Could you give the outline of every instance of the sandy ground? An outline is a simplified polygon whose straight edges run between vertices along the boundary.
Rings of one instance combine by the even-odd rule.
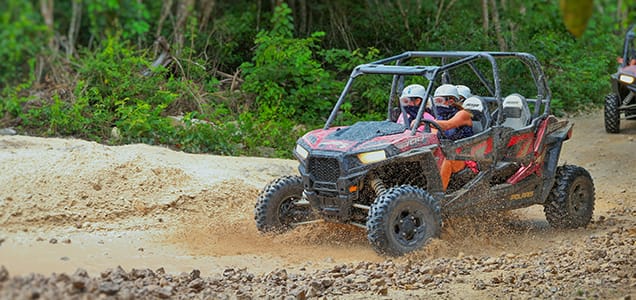
[[[297,162],[290,160],[188,154],[141,144],[112,147],[82,140],[0,135],[0,263],[14,276],[30,274],[72,273],[79,267],[93,274],[118,266],[128,270],[135,268],[164,268],[166,272],[176,274],[198,268],[202,276],[216,274],[228,268],[244,268],[258,274],[283,269],[293,272],[299,270],[318,270],[342,264],[387,262],[387,258],[377,255],[368,244],[364,230],[344,225],[319,224],[302,227],[278,236],[262,235],[257,232],[253,219],[253,207],[259,190],[277,176],[297,174]],[[472,255],[524,255],[546,249],[561,241],[581,242],[592,235],[614,230],[611,226],[596,226],[595,222],[614,216],[623,221],[618,225],[636,231],[636,200],[634,182],[636,171],[636,122],[623,122],[620,134],[610,135],[604,132],[602,112],[571,118],[575,124],[574,137],[565,144],[560,162],[582,166],[591,173],[596,187],[596,207],[592,224],[585,229],[558,231],[550,228],[540,206],[474,219],[445,220],[442,237],[424,249],[407,257],[391,260],[398,264],[410,261]],[[620,292],[636,297],[636,270],[633,279],[627,280]],[[636,244],[630,246],[634,254],[628,264],[636,265]]]

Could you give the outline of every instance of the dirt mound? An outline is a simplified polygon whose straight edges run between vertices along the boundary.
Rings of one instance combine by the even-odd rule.
[[[24,225],[43,227],[50,226],[66,226],[70,223],[80,227],[83,222],[109,222],[147,214],[153,210],[168,206],[178,199],[181,187],[189,184],[191,177],[178,168],[164,167],[158,162],[150,162],[139,154],[128,157],[121,163],[112,149],[93,143],[76,141],[77,145],[71,146],[74,142],[68,141],[46,142],[43,146],[20,139],[3,143],[3,148],[14,155],[5,155],[2,166],[4,174],[11,174],[2,179],[6,184],[0,188],[0,194],[7,195],[3,200],[4,204],[0,216],[3,225],[10,227]]]

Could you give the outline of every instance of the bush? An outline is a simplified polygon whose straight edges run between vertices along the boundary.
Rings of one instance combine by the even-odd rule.
[[[44,49],[50,35],[40,16],[29,1],[18,1],[10,0],[8,1],[3,1],[3,7],[0,11],[0,62],[0,90],[22,81],[30,77],[30,72],[37,57],[40,53],[41,49]]]
[[[256,100],[260,120],[275,120],[294,119],[301,123],[314,123],[324,117],[330,110],[332,102],[338,91],[338,87],[335,83],[333,76],[325,70],[314,56],[314,51],[319,51],[317,43],[324,33],[317,32],[304,39],[293,39],[293,21],[290,15],[291,11],[285,3],[276,8],[272,21],[272,28],[269,32],[264,30],[258,33],[255,42],[257,46],[252,61],[241,65],[245,78],[245,83],[242,87],[243,91],[256,95]]]
[[[498,2],[500,33],[496,29],[491,9],[488,27],[484,28],[482,12],[471,1],[378,3],[366,1],[332,2],[300,7],[294,12],[299,21],[296,26],[290,8],[284,3],[274,8],[275,2],[237,1],[217,4],[211,16],[215,23],[200,31],[201,12],[193,10],[182,29],[185,41],[169,69],[159,68],[150,70],[149,46],[165,8],[176,10],[159,2],[100,0],[86,2],[76,42],[79,51],[69,61],[55,53],[62,49],[72,14],[71,2],[56,2],[54,32],[44,25],[34,1],[8,0],[0,13],[0,118],[1,126],[20,126],[19,130],[30,134],[71,136],[109,143],[141,142],[174,146],[185,151],[237,155],[290,157],[296,139],[309,129],[322,126],[353,68],[357,65],[410,50],[504,50],[534,53],[542,64],[551,88],[555,113],[598,107],[609,88],[609,75],[615,71],[614,59],[620,51],[625,23],[634,13],[627,1],[620,7],[608,0],[600,0],[584,35],[576,40],[564,29],[557,3],[541,0]],[[350,122],[378,118],[384,115],[391,80],[378,76],[362,77],[355,82],[354,91],[338,115],[338,121]],[[518,89],[526,81],[515,66],[501,65],[502,75]],[[216,79],[217,70],[233,73],[239,65],[242,72],[227,93],[227,80]],[[177,23],[166,21],[158,34],[168,37]],[[183,115],[183,123],[175,125],[168,115]],[[47,44],[54,35],[60,49],[50,49]],[[269,18],[271,22],[266,30],[260,20]],[[112,127],[118,127],[118,138],[111,137]],[[622,21],[613,16],[625,15]],[[236,82],[243,82],[238,91]]]

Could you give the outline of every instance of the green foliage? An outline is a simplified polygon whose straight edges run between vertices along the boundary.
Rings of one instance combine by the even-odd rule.
[[[275,2],[242,0],[216,3],[209,19],[203,19],[201,2],[195,1],[183,28],[175,28],[176,5],[169,6],[170,14],[158,28],[165,2],[104,0],[82,1],[82,17],[75,48],[79,50],[73,58],[63,56],[75,1],[56,1],[54,9],[53,33],[45,25],[35,1],[8,0],[0,12],[0,113],[1,126],[21,126],[21,131],[39,135],[73,136],[108,143],[139,142],[170,145],[188,152],[283,157],[290,157],[296,139],[309,129],[323,125],[354,66],[410,50],[503,50],[529,52],[538,57],[548,78],[553,96],[552,108],[559,112],[598,107],[609,90],[609,75],[616,70],[615,58],[620,52],[625,28],[634,18],[634,3],[598,0],[584,34],[576,39],[567,31],[557,2],[540,0],[518,1],[489,1],[489,19],[484,23],[481,7],[477,10],[474,1],[318,1],[303,9],[295,2],[276,6]],[[391,79],[378,76],[362,76],[355,82],[348,100],[341,108],[337,119],[351,121],[384,118]],[[154,60],[155,32],[173,42],[175,29],[184,34],[184,45],[171,45],[172,63],[168,68],[150,68],[149,62]],[[505,85],[526,95],[523,84],[528,82],[518,66],[501,64]],[[478,83],[458,71],[457,81],[474,87]],[[498,23],[493,18],[492,3],[497,3]],[[182,121],[176,122],[168,115],[183,115]],[[226,75],[218,71],[236,75],[230,84]]]
[[[384,77],[380,76],[362,76],[357,78],[346,97],[348,97],[340,108],[340,111],[336,118],[336,123],[349,125],[362,120],[375,120],[384,118],[386,115],[386,106],[389,95],[392,78],[388,76]],[[335,75],[334,84],[338,92],[342,91],[344,84],[351,74],[352,70],[358,65],[377,60],[379,57],[379,50],[375,48],[371,47],[367,49],[359,49],[352,51],[341,49],[326,49],[318,52],[324,62],[325,68],[335,71]],[[334,94],[332,103],[324,113],[320,122],[320,126],[330,113],[331,107],[338,98],[339,94]]]
[[[29,1],[8,0],[10,1],[2,1],[5,3],[0,11],[0,62],[0,89],[25,79],[29,77],[32,64],[37,56],[48,40],[49,35],[47,29],[36,10]]]
[[[86,57],[78,71],[78,76],[83,79],[77,82],[71,101],[62,101],[60,95],[54,93],[49,103],[45,100],[40,105],[32,107],[26,105],[32,99],[20,95],[20,89],[6,90],[7,100],[3,106],[3,110],[11,115],[22,119],[24,127],[40,134],[51,135],[68,135],[93,139],[100,141],[108,140],[112,126],[118,126],[121,133],[121,140],[113,142],[143,142],[153,144],[172,142],[175,130],[163,114],[164,110],[176,99],[187,84],[171,77],[165,78],[166,70],[160,68],[151,70],[156,76],[144,76],[142,71],[149,67],[143,56],[136,55],[125,42],[121,43],[117,37],[111,37],[106,40],[98,53],[86,53]]]
[[[235,123],[221,123],[218,125],[210,123],[198,121],[196,113],[189,113],[184,116],[184,127],[177,131],[177,146],[184,151],[195,153],[214,153],[224,155],[240,155],[240,139],[239,130]]]
[[[233,121],[231,117],[215,123],[203,120],[206,116],[193,112],[185,115],[183,119],[184,125],[178,128],[176,133],[177,147],[185,151],[195,153],[213,153],[223,155],[245,155],[275,157],[289,157],[296,141],[297,137],[304,133],[290,120],[275,121],[271,120],[261,120],[249,112],[240,113]]]
[[[297,138],[305,133],[302,126],[297,126],[295,122],[291,120],[265,120],[251,113],[247,112],[241,114],[239,118],[239,122],[243,136],[243,144],[245,147],[245,154],[252,155],[274,157],[290,157]]]
[[[40,103],[36,96],[22,96],[22,92],[26,85],[22,85],[11,89],[5,89],[6,94],[5,97],[4,106],[0,106],[0,113],[4,113],[7,116],[21,120],[23,127],[32,131],[37,134],[46,135],[58,135],[86,137],[86,128],[93,121],[86,118],[83,114],[88,104],[80,99],[73,103],[62,100],[58,95],[54,95],[49,103]]]
[[[244,62],[254,55],[251,49],[254,44],[254,40],[257,33],[255,24],[257,23],[255,9],[255,5],[251,3],[244,5],[251,9],[244,9],[242,6],[237,12],[225,14],[214,21],[215,30],[209,34],[211,35],[206,41],[209,45],[210,50],[208,54],[212,56],[211,59],[212,65],[216,66],[221,70],[229,70],[234,71]]]
[[[354,82],[352,90],[357,91],[349,94],[350,100],[342,106],[343,113],[338,118],[352,122],[367,119],[374,119],[381,118],[382,114],[385,114],[386,102],[389,96],[391,82],[391,78],[378,76],[363,76]],[[334,65],[339,73],[346,76],[340,76],[342,81],[346,81],[352,70],[358,65],[377,60],[379,57],[379,50],[371,47],[364,51],[360,49],[349,51],[341,49],[330,49],[321,52],[325,61],[329,64]]]
[[[121,30],[122,37],[126,39],[140,38],[144,39],[150,28],[150,13],[144,4],[139,1],[99,0],[93,0],[91,1],[85,1],[88,20],[90,25],[89,30],[93,38],[103,38],[115,34],[116,30]]]
[[[21,115],[23,110],[23,106],[30,100],[34,97],[24,96],[25,92],[31,87],[31,83],[23,83],[13,87],[8,87],[2,90],[2,98],[0,102],[0,116],[6,116],[15,118]]]
[[[532,53],[539,59],[548,78],[554,101],[551,106],[558,112],[562,110],[573,111],[590,108],[602,103],[602,99],[609,90],[609,75],[616,71],[612,62],[615,58],[616,49],[621,47],[621,41],[615,36],[609,34],[612,20],[608,17],[600,14],[595,14],[590,21],[586,31],[580,38],[576,39],[565,30],[559,20],[557,6],[544,6],[540,7],[546,15],[554,15],[554,18],[543,18],[537,17],[528,21],[528,23],[536,24],[537,28],[531,29],[526,26],[527,30],[520,31],[519,40],[526,41],[520,50]],[[535,4],[535,8],[539,9],[539,4]]]
[[[636,21],[636,2],[632,1],[623,1],[621,7],[620,7],[616,9],[622,11],[626,12],[626,17],[622,21],[621,27],[618,28],[628,28],[628,26],[635,23]]]
[[[115,115],[121,117],[115,123],[122,133],[123,141],[127,143],[134,142],[140,142],[150,144],[167,144],[173,142],[172,138],[175,130],[172,126],[171,121],[161,115],[167,104],[161,104],[154,106],[147,102],[138,99],[132,103],[128,98],[114,102],[117,106]]]
[[[346,80],[350,74],[350,73],[356,66],[376,60],[380,58],[380,51],[373,47],[371,47],[365,50],[357,49],[352,51],[341,49],[326,49],[321,51],[320,54],[323,58],[327,66],[335,69],[339,73],[343,75],[340,79]]]
[[[70,136],[81,135],[85,127],[91,123],[90,119],[86,118],[83,114],[87,110],[88,102],[84,99],[79,99],[74,103],[72,103],[61,101],[59,95],[54,95],[52,104],[43,108],[42,110],[34,109],[29,111],[30,114],[39,114],[39,118],[35,117],[29,119],[35,120],[40,119],[45,126],[47,122],[48,124],[47,134],[52,135],[59,135]]]
[[[251,63],[247,62],[241,65],[246,81],[242,88],[246,92],[255,94],[260,120],[281,120],[291,118],[295,118],[302,123],[311,123],[328,113],[337,92],[332,75],[322,68],[314,56],[314,51],[318,50],[317,43],[324,33],[317,32],[304,39],[293,39],[293,23],[290,15],[291,11],[286,5],[282,4],[276,8],[272,21],[272,29],[268,31],[263,30],[258,33],[255,42],[257,46]]]
[[[95,55],[84,60],[84,64],[79,71],[80,77],[86,79],[86,86],[91,88],[80,90],[77,96],[86,100],[94,110],[88,114],[98,118],[91,124],[92,130],[95,134],[103,133],[113,126],[117,126],[121,132],[121,142],[141,142],[153,144],[160,144],[171,143],[174,135],[174,131],[169,120],[163,115],[167,107],[180,97],[187,97],[181,93],[188,88],[188,80],[183,81],[167,75],[167,70],[162,68],[150,68],[146,58],[134,53],[126,42],[120,42],[117,37],[110,37],[105,42],[100,52]],[[145,76],[147,70],[152,72],[152,76]]]

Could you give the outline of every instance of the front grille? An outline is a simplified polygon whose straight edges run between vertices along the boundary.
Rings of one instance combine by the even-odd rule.
[[[315,181],[330,182],[334,182],[338,179],[340,172],[339,165],[338,161],[334,158],[310,157],[309,162],[309,171]]]

